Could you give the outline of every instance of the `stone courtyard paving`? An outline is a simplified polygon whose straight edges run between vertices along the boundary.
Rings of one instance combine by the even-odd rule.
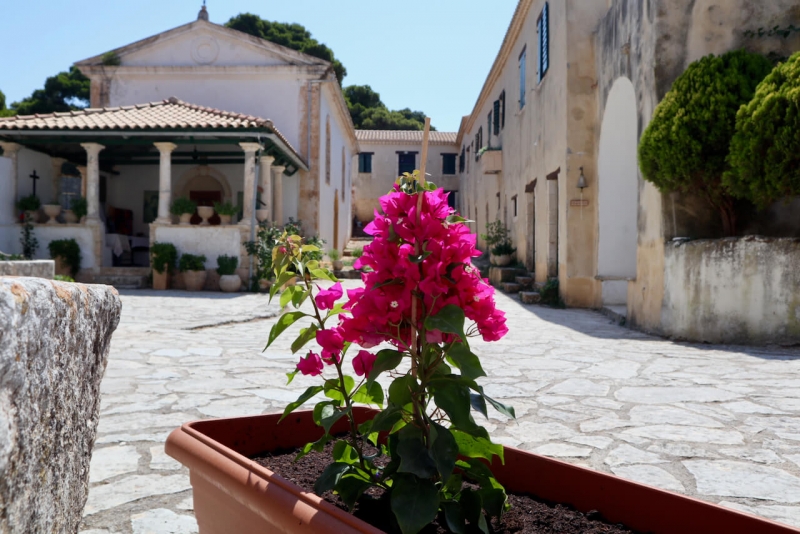
[[[473,343],[489,376],[482,380],[487,393],[515,406],[519,420],[512,422],[495,413],[486,425],[496,441],[800,526],[800,348],[731,347],[674,343],[617,326],[598,313],[585,310],[558,310],[526,305],[499,293],[497,303],[508,315],[510,333],[498,343]],[[190,420],[277,412],[315,380],[300,376],[287,388],[285,374],[297,360],[290,353],[291,331],[266,355],[261,353],[277,310],[263,294],[228,295],[209,293],[122,291],[123,316],[112,342],[109,363],[102,385],[101,415],[91,468],[91,484],[81,534],[196,533],[188,471],[162,452],[169,431]],[[347,288],[358,282],[344,281]]]

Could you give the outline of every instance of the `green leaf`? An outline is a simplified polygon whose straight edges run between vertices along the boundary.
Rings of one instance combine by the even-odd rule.
[[[294,463],[301,459],[313,450],[317,452],[322,452],[326,444],[334,438],[330,434],[326,433],[320,439],[315,442],[307,443],[298,453],[294,459]]]
[[[447,353],[448,357],[453,364],[461,370],[462,376],[473,380],[482,377],[487,376],[482,367],[479,359],[475,354],[471,352],[468,345],[464,342],[454,344]]]
[[[343,475],[354,468],[352,465],[340,462],[335,462],[328,465],[315,483],[314,488],[315,493],[321,495],[325,492],[334,489]]]
[[[492,443],[490,440],[474,436],[456,429],[451,429],[455,442],[457,443],[458,451],[462,456],[469,458],[483,458],[491,463],[493,456],[497,456],[504,462],[504,449],[502,445]]]
[[[316,279],[320,279],[327,280],[333,282],[339,281],[333,274],[324,269],[317,268],[319,269],[311,269],[310,272]]]
[[[466,520],[459,503],[448,502],[441,505],[445,513],[445,516],[448,527],[454,534],[466,534],[466,526],[465,522]]]
[[[320,402],[315,407],[313,413],[313,419],[318,426],[322,426],[326,434],[330,433],[330,428],[347,413],[347,410],[338,410],[336,402]]]
[[[300,286],[294,286],[297,288],[294,292],[292,296],[292,303],[295,308],[299,308],[308,296],[310,293],[309,291],[304,289]]]
[[[481,497],[483,503],[483,507],[489,516],[500,517],[503,512],[507,502],[507,496],[504,489],[495,479],[491,479],[497,487],[482,487],[477,492]]]
[[[354,447],[344,440],[340,440],[335,443],[332,453],[332,456],[335,461],[345,463],[349,465],[355,465],[359,463],[359,458],[358,453]]]
[[[339,401],[344,401],[344,397],[340,389],[341,385],[338,379],[330,379],[325,381],[324,386],[324,394],[329,398]],[[355,383],[353,378],[347,375],[344,375],[344,385],[348,395],[354,387]]]
[[[457,427],[470,427],[470,402],[469,389],[463,385],[454,380],[445,377],[431,381],[436,405],[446,412],[449,417],[451,422]]]
[[[506,416],[511,418],[516,419],[515,412],[514,408],[501,403],[484,394],[483,396],[497,411]]]
[[[299,372],[296,368],[294,371],[287,373],[286,374],[288,380],[287,381],[287,385],[291,384],[291,383],[295,377]]]
[[[289,302],[293,300],[294,295],[297,290],[303,290],[297,286],[290,286],[285,289],[282,293],[280,299],[280,305],[282,308],[288,305]]]
[[[391,507],[403,534],[415,534],[434,520],[439,508],[439,498],[437,488],[431,481],[419,479],[413,475],[400,473],[395,476],[391,494]]]
[[[484,396],[478,394],[470,393],[470,400],[472,408],[484,415],[488,419],[487,407]]]
[[[410,254],[408,255],[408,259],[411,263],[418,264],[422,263],[431,253],[430,251],[426,251],[419,255]]]
[[[340,478],[335,488],[338,495],[351,511],[362,494],[374,484],[364,479],[362,475],[357,470],[353,469],[344,476]]]
[[[437,470],[441,476],[443,482],[446,484],[452,474],[459,452],[459,447],[453,435],[449,430],[438,424],[432,422],[431,427],[431,436],[432,440],[430,453],[436,465]]]
[[[478,493],[469,489],[465,489],[461,494],[459,501],[464,515],[471,525],[475,525],[485,534],[489,534],[488,525],[482,510],[483,506],[482,499]]]
[[[299,396],[297,400],[287,405],[279,422],[281,421],[298,407],[302,405],[318,393],[323,390],[323,386],[312,386],[307,388],[304,393]]]
[[[408,374],[397,378],[389,385],[389,401],[394,404],[399,406],[403,406],[412,402],[412,392],[416,392],[418,388],[418,384],[415,378],[412,375]]]
[[[371,430],[374,432],[389,431],[402,417],[402,408],[395,406],[390,406],[376,415],[372,422]]]
[[[428,317],[425,321],[425,328],[429,330],[438,330],[444,333],[450,333],[458,335],[461,340],[466,340],[466,336],[464,332],[464,328],[465,316],[463,310],[459,307],[455,305],[446,305],[434,316]]]
[[[317,252],[320,250],[317,246],[306,244],[307,245],[302,245],[301,250],[303,252]]]
[[[305,312],[298,311],[283,314],[276,323],[272,327],[269,335],[268,342],[264,350],[266,350],[275,340],[276,338],[290,326],[302,318],[308,316]]]
[[[300,334],[292,344],[291,346],[291,350],[293,354],[297,352],[311,340],[315,339],[316,333],[318,329],[317,324],[313,324],[308,327],[301,329]]]
[[[397,472],[410,473],[424,479],[433,477],[436,473],[436,464],[430,454],[423,441],[421,432],[414,426],[408,425],[401,430],[398,434],[398,438],[397,453],[400,458],[400,465]]]
[[[353,402],[365,404],[382,406],[384,399],[384,392],[380,384],[374,382],[371,384],[365,384],[360,387],[352,397]]]
[[[446,219],[446,222],[450,224],[461,223],[470,222],[474,222],[455,214],[451,214],[453,215],[449,215]]]
[[[376,359],[368,376],[367,384],[372,384],[382,372],[393,370],[401,363],[404,353],[389,349],[385,349],[378,352],[376,356]]]

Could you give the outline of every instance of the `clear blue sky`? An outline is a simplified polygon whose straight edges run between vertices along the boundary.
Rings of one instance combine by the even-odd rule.
[[[221,24],[238,13],[251,12],[269,20],[302,23],[317,40],[329,46],[349,71],[344,84],[370,84],[391,109],[409,107],[431,115],[433,125],[442,131],[456,131],[462,116],[470,113],[490,67],[498,51],[516,5],[515,0],[286,0],[208,0],[210,21]],[[0,86],[9,104],[30,95],[33,89],[42,88],[45,78],[67,69],[74,62],[167,30],[195,19],[203,0],[35,0],[21,1],[3,0],[0,48],[5,51],[0,72]]]

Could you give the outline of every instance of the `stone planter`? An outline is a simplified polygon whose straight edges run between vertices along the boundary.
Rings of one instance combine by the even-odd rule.
[[[491,253],[490,257],[490,261],[493,265],[500,266],[506,266],[510,264],[512,260],[512,255],[508,254],[497,256]]]
[[[201,226],[207,226],[210,224],[208,221],[214,214],[214,208],[209,206],[200,206],[196,209],[198,214],[202,220],[199,224]]]
[[[78,218],[72,210],[64,210],[64,217],[65,223],[70,224],[74,224],[78,223],[79,219]]]
[[[32,223],[38,223],[40,219],[39,212],[39,210],[26,210],[25,213],[26,219],[27,219]]]
[[[57,218],[61,212],[61,206],[57,204],[45,204],[42,208],[44,212],[49,218],[46,224],[58,224]]]
[[[264,222],[268,220],[269,216],[269,210],[265,209],[257,209],[256,212],[256,219],[260,222]]]
[[[221,225],[227,225],[231,224],[232,216],[230,215],[223,215],[219,215]]]
[[[261,534],[266,532],[332,534],[359,533],[380,534],[379,530],[329,503],[249,459],[259,453],[302,446],[319,438],[324,431],[313,422],[312,411],[294,413],[279,424],[280,414],[224,419],[210,419],[185,424],[171,433],[165,447],[168,454],[189,468],[193,488],[194,510],[201,534]],[[797,534],[796,529],[744,513],[517,449],[505,447],[505,465],[495,462],[492,468],[497,479],[510,491],[529,494],[548,501],[567,504],[585,513],[596,509],[609,523],[622,523],[636,531],[664,534],[702,533],[735,534]],[[362,422],[374,412],[357,406],[354,410],[357,422]],[[346,430],[348,421],[343,417],[331,428],[332,435]]]
[[[201,291],[203,288],[207,277],[207,273],[204,269],[199,271],[187,271],[183,272],[183,280],[187,291]]]
[[[179,216],[180,223],[178,224],[183,225],[190,225],[190,222],[193,215],[192,213],[184,213]]]
[[[241,288],[242,282],[240,277],[236,273],[231,275],[221,275],[219,281],[219,286],[222,291],[228,293],[238,292]]]
[[[163,271],[165,272],[160,273],[154,269],[152,270],[153,290],[167,290],[169,287],[169,274],[168,270]]]
[[[344,267],[344,264],[342,260],[334,260],[330,263],[332,263],[333,270],[338,271],[342,271]]]

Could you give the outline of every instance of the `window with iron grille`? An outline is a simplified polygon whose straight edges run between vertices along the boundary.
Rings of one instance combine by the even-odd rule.
[[[541,82],[549,67],[549,5],[546,1],[537,23],[537,27],[539,50],[537,60],[537,81]]]
[[[493,119],[492,120],[493,113],[494,112],[490,111],[487,116],[487,137],[488,139],[487,146],[491,146],[492,127]]]
[[[452,154],[448,153],[446,154],[442,154],[443,160],[442,175],[452,175],[456,174],[456,158],[457,154]]]
[[[505,90],[503,90],[500,95],[501,114],[501,118],[500,125],[501,129],[504,128],[505,120],[506,97]]]
[[[373,153],[359,153],[359,173],[372,173],[372,159]]]
[[[524,48],[519,58],[519,105],[520,109],[524,108],[525,104],[526,90],[526,48]]]
[[[475,146],[475,158],[477,162],[480,155],[480,149],[484,147],[483,140],[483,131],[481,126],[478,131],[476,135]]]
[[[398,176],[401,176],[405,173],[412,173],[416,168],[416,156],[417,152],[398,152]]]
[[[514,195],[511,200],[512,200],[513,212],[513,216],[516,217],[517,217],[518,212],[517,209],[517,195]]]
[[[465,148],[466,147],[462,146],[462,150],[459,156],[459,171],[460,173],[464,173],[465,169]]]
[[[470,147],[467,147],[466,152],[466,157],[465,162],[466,160],[466,172],[469,173],[469,169],[470,151]]]
[[[500,129],[500,101],[499,99],[494,102],[493,109],[493,131],[494,135],[499,135]]]

